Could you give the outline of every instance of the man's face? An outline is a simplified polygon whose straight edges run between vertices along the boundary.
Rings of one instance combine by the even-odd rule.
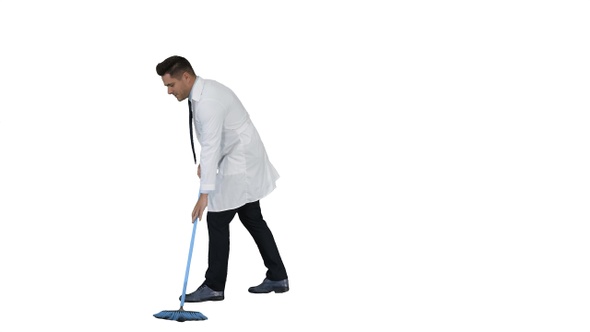
[[[174,95],[177,99],[179,101],[186,99],[189,95],[191,88],[189,84],[189,76],[185,71],[180,78],[175,78],[171,76],[167,73],[161,77],[164,84],[168,89],[168,94]]]

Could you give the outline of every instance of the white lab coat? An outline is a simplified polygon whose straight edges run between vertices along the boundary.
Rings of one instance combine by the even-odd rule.
[[[198,77],[193,86],[189,96],[192,106],[193,116],[197,139],[201,146],[200,157],[201,175],[200,184],[202,193],[208,193],[208,210],[212,212],[223,211],[237,208],[245,204],[259,200],[273,191],[276,186],[276,181],[280,176],[269,160],[264,146],[256,129],[250,119],[249,115],[236,95],[227,87],[213,80],[209,80]]]

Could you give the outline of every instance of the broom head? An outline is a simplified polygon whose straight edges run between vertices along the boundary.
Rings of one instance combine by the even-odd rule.
[[[203,313],[192,311],[186,311],[181,308],[177,310],[168,310],[162,311],[154,315],[154,317],[162,319],[172,320],[180,322],[188,321],[192,321],[207,320],[207,317],[202,314]]]

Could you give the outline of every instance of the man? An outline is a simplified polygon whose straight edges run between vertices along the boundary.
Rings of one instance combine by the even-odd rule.
[[[207,220],[209,239],[208,267],[203,284],[185,298],[186,302],[218,301],[224,299],[224,291],[227,275],[229,252],[229,225],[237,212],[242,223],[254,239],[267,269],[266,277],[260,285],[248,288],[250,293],[285,292],[289,290],[288,277],[273,236],[262,216],[259,200],[273,191],[279,175],[269,160],[262,142],[247,112],[236,95],[228,88],[214,80],[207,80],[197,76],[188,60],[179,56],[172,56],[157,65],[156,69],[168,91],[180,101],[188,99],[192,142],[192,126],[194,125],[198,141],[201,145],[200,160],[197,173],[201,180],[200,196],[192,212],[192,220],[201,219],[204,210],[208,207]],[[193,148],[193,154],[196,164],[196,155]]]

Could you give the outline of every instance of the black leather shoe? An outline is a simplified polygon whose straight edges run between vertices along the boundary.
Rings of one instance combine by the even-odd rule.
[[[219,301],[224,300],[224,291],[215,291],[203,284],[196,290],[190,294],[186,294],[185,298],[185,302],[194,302],[215,301]],[[178,299],[181,300],[182,296]]]
[[[273,281],[265,278],[263,282],[257,286],[251,287],[247,290],[251,293],[269,293],[273,291],[276,293],[281,293],[289,291],[289,286],[288,279],[284,279],[279,281]]]

